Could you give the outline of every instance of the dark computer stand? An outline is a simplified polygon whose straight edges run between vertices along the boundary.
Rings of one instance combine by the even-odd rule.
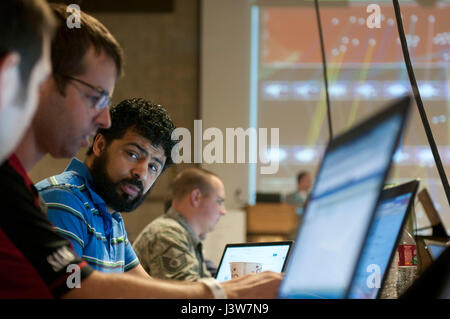
[[[439,257],[435,262],[428,267],[422,275],[418,278],[414,282],[399,299],[439,299],[450,299],[450,247],[448,247]]]
[[[448,236],[444,226],[440,217],[437,211],[427,190],[428,189],[423,189],[418,195],[419,200],[421,203],[429,220],[431,224],[432,234],[431,236],[435,238],[447,238]]]
[[[431,240],[444,243],[449,241],[450,239],[446,231],[438,212],[437,211],[427,190],[428,189],[423,189],[417,196],[430,222],[430,226],[425,228],[417,229],[415,230],[418,231],[431,228],[432,232],[431,235],[424,236],[420,235],[416,235],[415,237],[417,249],[417,254],[419,261],[418,275],[420,276],[432,263],[433,261],[430,255],[427,250],[426,240]]]

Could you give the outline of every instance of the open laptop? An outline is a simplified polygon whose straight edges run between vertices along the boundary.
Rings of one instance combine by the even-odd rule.
[[[282,241],[278,242],[269,242],[247,243],[243,243],[227,244],[224,250],[216,275],[216,279],[220,282],[226,281],[231,279],[230,262],[255,262],[262,263],[262,271],[271,271],[280,273],[280,272],[284,271],[285,267],[293,242],[294,241]]]
[[[419,183],[418,179],[413,181],[383,190],[380,203],[376,211],[374,219],[357,268],[356,274],[353,279],[348,297],[354,299],[374,299],[379,297],[387,277],[388,269],[391,264],[396,251],[397,244],[400,239],[405,223],[413,206]]]
[[[285,275],[280,287],[279,298],[346,298],[377,206],[391,163],[394,152],[399,144],[410,109],[411,97],[404,97],[353,128],[331,140],[328,144],[320,165],[316,178],[293,249],[286,267]]]

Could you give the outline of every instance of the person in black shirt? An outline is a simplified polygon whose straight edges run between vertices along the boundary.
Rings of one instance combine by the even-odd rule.
[[[28,176],[16,156],[12,155],[5,163],[0,166],[0,194],[2,194],[2,211],[6,212],[0,220],[0,298],[47,298],[60,297],[80,283],[80,282],[93,271],[88,265],[72,252],[71,243],[53,230],[40,208],[37,192]]]
[[[70,242],[54,232],[41,210],[36,190],[20,162],[15,155],[10,155],[29,124],[36,109],[39,87],[51,72],[50,57],[50,42],[56,25],[56,21],[44,0],[1,0],[0,5],[0,20],[2,24],[0,31],[0,101],[0,190],[3,216],[0,220],[0,298],[46,298],[59,297],[66,293],[72,284],[67,281],[72,274],[66,272],[66,266],[72,265],[73,272],[80,280],[89,274],[90,270],[78,257],[71,253]]]

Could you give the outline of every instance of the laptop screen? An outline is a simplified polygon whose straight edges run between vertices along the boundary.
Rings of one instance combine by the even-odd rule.
[[[385,278],[387,268],[389,267],[397,241],[401,233],[411,203],[414,199],[418,181],[385,190],[382,195],[382,200],[376,211],[375,218],[368,236],[349,294],[349,298],[360,299],[372,299],[376,298],[382,285],[383,278]],[[390,194],[401,188],[405,189],[392,197]],[[408,186],[406,188],[401,186]]]
[[[281,242],[278,244],[274,243],[236,244],[231,244],[227,245],[218,268],[216,279],[220,282],[226,281],[231,279],[230,262],[255,262],[262,263],[262,271],[271,271],[281,273],[284,269],[285,264],[292,242]]]
[[[394,112],[385,118],[376,120],[376,124],[368,122],[344,134],[331,142],[323,158],[305,213],[286,271],[285,277],[281,285],[279,296],[283,298],[343,298],[349,288],[368,230],[391,160],[394,150],[402,129],[404,117],[398,112]]]

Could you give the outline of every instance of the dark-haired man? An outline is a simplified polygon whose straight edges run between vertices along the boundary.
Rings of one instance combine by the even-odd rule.
[[[297,206],[297,215],[301,215],[309,193],[312,183],[311,174],[306,171],[302,171],[297,174],[297,188],[295,192],[291,193],[286,196],[286,202],[293,205]]]
[[[121,102],[111,110],[112,126],[108,129],[100,129],[95,137],[84,163],[74,158],[66,170],[61,174],[39,182],[36,186],[47,204],[47,216],[58,232],[72,241],[75,252],[88,262],[92,268],[105,272],[124,272],[149,277],[140,265],[137,257],[128,240],[121,212],[130,212],[140,205],[148,194],[151,187],[159,176],[171,163],[171,149],[176,143],[170,139],[175,126],[164,108],[143,99],[129,99]]]
[[[303,211],[308,199],[309,192],[311,188],[312,184],[312,180],[311,175],[308,171],[300,171],[297,175],[297,188],[295,192],[291,193],[286,196],[286,202],[296,207],[296,215],[297,219],[295,224],[288,235],[289,239],[295,240],[299,228],[303,218]]]
[[[101,279],[96,271],[84,281],[86,288],[80,292],[71,291],[69,296],[89,297],[98,295],[105,296],[152,296],[158,298],[191,298],[197,296],[206,296],[198,286],[176,285],[170,282],[150,278],[139,263],[128,241],[119,211],[131,211],[145,199],[152,185],[161,173],[172,164],[171,150],[175,143],[170,137],[175,127],[164,108],[143,99],[127,99],[111,109],[112,126],[108,129],[102,129],[97,133],[84,163],[74,159],[64,173],[49,178],[36,184],[48,206],[48,216],[60,234],[72,241],[74,248],[92,267],[103,272],[125,272],[134,276],[116,276]],[[242,278],[243,282],[235,281],[226,289],[210,277],[206,283],[215,298],[237,297],[257,298],[270,296],[274,297],[281,279],[272,273],[266,273],[257,278]],[[129,281],[135,277],[142,282]],[[151,282],[151,286],[146,286],[143,282]]]

